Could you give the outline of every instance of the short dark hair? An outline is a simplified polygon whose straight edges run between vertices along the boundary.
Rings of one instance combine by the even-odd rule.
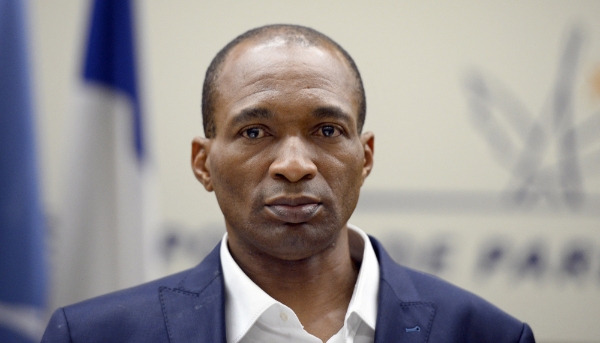
[[[313,29],[304,26],[285,24],[276,24],[259,27],[252,29],[238,36],[219,51],[212,61],[207,70],[203,86],[202,99],[202,112],[204,132],[206,137],[210,138],[214,137],[216,130],[214,119],[214,115],[217,92],[217,81],[221,70],[226,58],[232,49],[241,43],[253,39],[259,39],[279,37],[283,38],[288,42],[301,45],[312,46],[324,46],[329,45],[340,52],[352,71],[356,79],[359,102],[357,127],[359,134],[362,130],[366,115],[366,98],[362,80],[358,69],[355,63],[349,54],[338,44],[327,36]]]

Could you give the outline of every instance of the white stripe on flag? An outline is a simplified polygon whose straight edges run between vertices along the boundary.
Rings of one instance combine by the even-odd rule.
[[[155,222],[147,220],[153,212],[147,208],[154,205],[154,196],[148,193],[147,185],[150,181],[147,164],[137,159],[131,137],[132,131],[132,108],[130,99],[125,95],[102,86],[86,84],[81,89],[68,152],[69,157],[64,207],[58,240],[57,279],[58,283],[56,305],[63,305],[139,283],[144,281],[144,245],[149,224]]]

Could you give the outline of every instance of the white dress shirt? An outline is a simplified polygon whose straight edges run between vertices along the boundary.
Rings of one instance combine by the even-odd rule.
[[[290,308],[274,299],[255,284],[241,269],[234,260],[227,247],[227,234],[225,234],[221,242],[220,254],[225,285],[225,294],[226,334],[228,343],[283,342],[322,343],[320,339],[305,331],[296,314]],[[326,343],[370,343],[374,342],[374,336],[377,313],[377,300],[379,284],[379,265],[372,246],[368,237],[362,230],[349,224],[349,229],[358,234],[363,241],[364,248],[360,257],[360,251],[352,253],[353,259],[362,260],[361,266],[350,303],[345,316],[344,326],[333,336]]]

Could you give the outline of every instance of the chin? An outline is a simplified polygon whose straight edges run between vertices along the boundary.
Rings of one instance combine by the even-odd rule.
[[[286,223],[273,230],[270,235],[261,237],[255,237],[262,243],[257,246],[258,250],[282,260],[295,261],[307,259],[316,255],[334,246],[339,236],[340,229],[323,228],[323,226],[315,226],[307,223],[291,224]],[[343,227],[343,224],[338,227]]]

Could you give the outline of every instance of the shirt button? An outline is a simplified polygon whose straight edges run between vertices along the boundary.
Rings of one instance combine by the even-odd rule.
[[[288,320],[288,316],[285,312],[281,312],[280,315],[281,320],[285,322]]]

